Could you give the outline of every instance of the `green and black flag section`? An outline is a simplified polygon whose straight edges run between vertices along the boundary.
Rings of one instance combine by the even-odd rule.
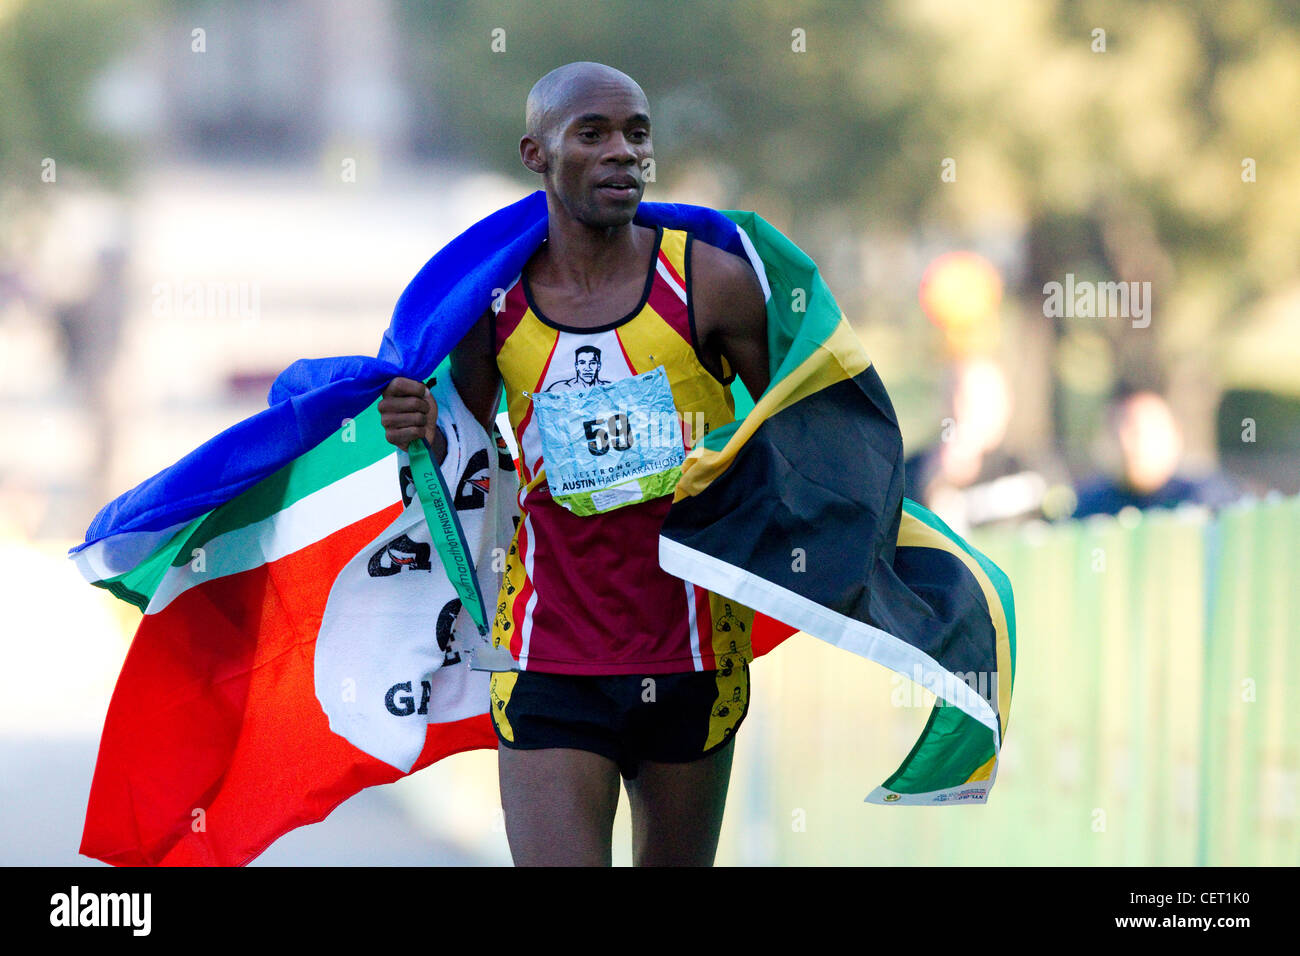
[[[919,504],[903,497],[903,442],[884,385],[811,259],[770,224],[752,212],[729,211],[766,293],[771,384],[745,418],[704,435],[687,457],[659,543],[662,568],[817,638],[875,661],[923,685],[939,697],[918,742],[894,774],[866,798],[873,803],[929,805],[984,802],[994,780],[1009,713],[1014,674],[1015,630],[1011,583],[1000,569]]]

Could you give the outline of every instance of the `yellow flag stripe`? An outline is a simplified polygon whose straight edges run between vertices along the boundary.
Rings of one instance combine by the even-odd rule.
[[[997,757],[995,754],[987,761],[973,772],[966,782],[969,783],[988,780],[992,777],[993,770],[997,762]]]
[[[699,446],[687,456],[674,495],[674,502],[698,494],[728,467],[740,449],[762,423],[787,408],[823,389],[853,377],[870,367],[871,363],[855,332],[842,314],[835,330],[818,349],[789,374],[771,385],[721,450],[715,451]]]

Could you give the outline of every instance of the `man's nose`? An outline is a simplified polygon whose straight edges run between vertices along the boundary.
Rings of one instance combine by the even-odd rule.
[[[623,133],[619,132],[611,136],[609,150],[605,158],[622,163],[631,163],[636,161],[637,155],[635,148]]]

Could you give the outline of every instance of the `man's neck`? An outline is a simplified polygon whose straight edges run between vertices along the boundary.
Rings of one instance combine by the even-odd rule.
[[[562,211],[557,213],[548,199],[548,236],[535,261],[529,279],[540,284],[559,286],[587,291],[596,291],[640,271],[646,252],[644,234],[650,230],[630,223],[606,228],[594,228],[573,219]]]

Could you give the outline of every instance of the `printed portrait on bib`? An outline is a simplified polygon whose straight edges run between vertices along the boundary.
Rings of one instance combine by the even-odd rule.
[[[610,384],[607,380],[600,378],[601,360],[601,351],[597,346],[584,345],[574,349],[574,378],[558,380],[547,387],[545,391],[577,390],[600,384]]]

